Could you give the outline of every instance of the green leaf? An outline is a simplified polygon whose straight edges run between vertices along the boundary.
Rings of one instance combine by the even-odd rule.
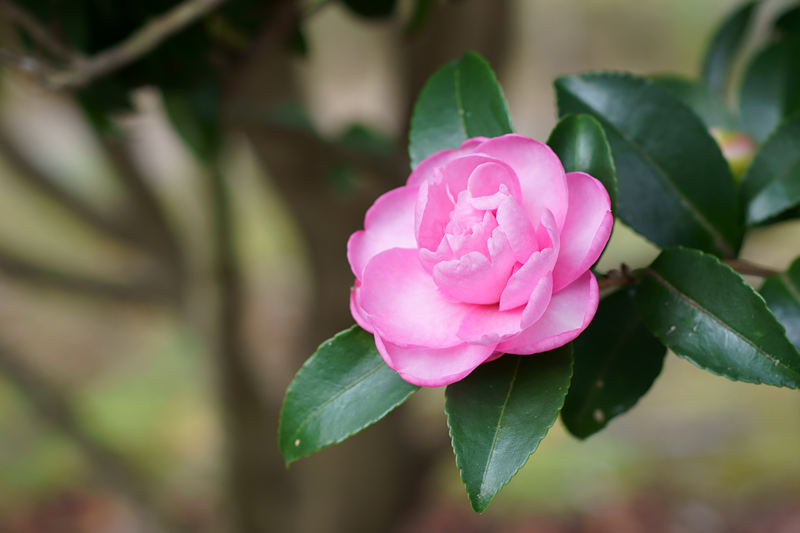
[[[383,18],[392,15],[395,7],[396,0],[341,0],[353,12],[361,16],[369,18]]]
[[[765,302],[740,275],[714,257],[696,250],[673,248],[664,251],[646,271],[635,296],[640,315],[653,334],[678,355],[685,358],[701,368],[736,381],[800,388],[800,355],[785,335],[784,328],[766,306]]]
[[[494,73],[486,61],[478,53],[466,52],[461,59],[450,62],[436,71],[429,79],[420,93],[413,110],[409,140],[409,151],[412,167],[416,167],[423,159],[441,150],[458,148],[466,139],[479,136],[495,137],[513,132],[507,103]]]
[[[737,54],[740,49],[751,20],[757,2],[749,2],[741,7],[722,23],[712,39],[704,59],[702,70],[702,78],[705,84],[713,91],[722,93],[725,89]]]
[[[588,113],[598,119],[605,129],[615,162],[619,187],[618,218],[660,247],[686,245],[720,255],[732,257],[739,246],[742,234],[733,177],[719,147],[701,121],[673,95],[650,80],[628,74],[590,73],[558,78],[555,83],[559,114]]]
[[[436,0],[414,0],[414,7],[411,15],[406,25],[405,30],[406,36],[412,37],[418,34],[422,29],[433,13],[437,5]]]
[[[373,336],[359,327],[355,326],[325,342],[306,362],[288,388],[280,416],[279,446],[286,464],[333,444],[338,443],[384,417],[389,412],[402,403],[420,387],[404,382],[397,372],[386,366],[376,348]]]
[[[663,75],[650,76],[652,80],[669,91],[693,111],[703,122],[708,128],[715,127],[730,129],[739,129],[738,121],[730,112],[720,94],[712,92],[709,88],[698,81],[684,76],[667,74]]]
[[[598,121],[590,115],[567,115],[561,119],[551,133],[547,143],[559,157],[566,172],[584,172],[599,180],[605,187],[610,197],[612,214],[617,215],[618,190],[616,172],[610,146],[602,127]]]
[[[745,210],[746,225],[752,226],[779,215],[800,203],[800,114],[791,120],[782,124],[761,146],[744,175],[740,191]]]
[[[164,104],[167,116],[181,137],[196,156],[202,161],[209,162],[215,159],[221,147],[222,134],[221,129],[221,95],[218,87],[211,84],[200,84],[185,92],[172,91],[164,93]]]
[[[474,511],[483,512],[497,493],[524,464],[555,422],[569,386],[572,369],[572,347],[568,345],[552,351],[528,356],[504,355],[497,360],[480,366],[464,379],[447,387],[445,409],[457,463]]]
[[[649,389],[662,369],[666,348],[649,331],[637,313],[634,297],[635,289],[630,288],[620,290],[601,300],[596,316],[583,333],[573,342],[574,354],[574,374],[562,413],[562,420],[571,433],[577,437],[583,439],[604,428],[611,419],[629,410]]]
[[[760,143],[786,118],[800,110],[800,71],[797,67],[800,63],[800,35],[796,35],[772,44],[760,53],[752,62],[748,68],[742,84],[740,98],[740,113],[743,127]]]
[[[784,12],[776,21],[774,26],[779,31],[785,33],[791,33],[800,32],[800,5]]]
[[[362,124],[353,124],[340,136],[337,142],[345,148],[371,156],[376,157],[386,157],[391,155],[395,152],[396,146],[395,142],[390,137],[379,131]]]
[[[770,309],[785,328],[788,338],[799,351],[800,349],[800,259],[798,257],[786,272],[774,275],[766,279],[759,291]]]

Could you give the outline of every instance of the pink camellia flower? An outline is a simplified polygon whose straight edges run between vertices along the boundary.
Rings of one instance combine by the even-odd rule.
[[[444,150],[426,158],[411,174],[406,185],[380,196],[366,214],[364,230],[353,234],[348,243],[348,259],[357,280],[351,294],[351,311],[359,326],[374,334],[377,347],[385,362],[411,384],[432,387],[444,386],[462,379],[479,365],[505,354],[532,354],[551,350],[574,340],[593,318],[599,302],[597,281],[590,270],[608,241],[613,224],[608,193],[598,180],[582,172],[566,174],[558,158],[547,145],[513,133],[500,137],[468,139],[458,150]]]

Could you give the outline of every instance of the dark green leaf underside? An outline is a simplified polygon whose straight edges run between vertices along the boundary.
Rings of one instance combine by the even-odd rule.
[[[796,348],[800,351],[800,258],[797,258],[787,271],[767,278],[759,291],[766,301],[768,306],[785,328],[787,336]]]
[[[740,245],[742,229],[739,223],[737,198],[730,170],[717,144],[695,114],[668,91],[652,81],[627,74],[592,73],[561,78],[556,81],[559,114],[587,113],[596,117],[604,127],[613,153],[619,188],[618,216],[625,223],[657,245],[664,247],[683,245],[704,250],[718,255],[733,256]]]
[[[556,420],[568,389],[572,370],[572,347],[568,345],[552,351],[528,356],[505,355],[496,361],[482,365],[462,380],[447,387],[445,408],[457,464],[474,510],[483,512],[497,493],[523,465]]]
[[[473,52],[466,52],[463,57],[440,68],[429,78],[414,106],[409,137],[409,151],[412,169],[427,157],[444,149],[456,149],[467,139],[480,136],[495,137],[513,132],[507,104],[494,73],[486,61],[479,55]]]
[[[403,381],[399,374],[384,363],[375,346],[374,337],[356,325],[322,344],[317,351],[302,367],[288,389],[281,412],[279,432],[279,446],[286,464],[332,444],[340,442],[380,419],[420,388]]]
[[[794,388],[800,387],[800,355],[787,338],[783,327],[767,307],[764,301],[736,272],[713,257],[696,250],[673,248],[664,251],[646,271],[636,295],[637,306],[640,315],[652,333],[677,354],[689,360],[699,367],[733,380]]]
[[[800,204],[800,115],[780,126],[764,143],[759,149],[743,178],[740,191],[745,208],[746,220],[747,225],[755,225],[772,218]]]
[[[601,300],[596,316],[584,332],[573,342],[574,352],[574,374],[562,413],[562,420],[571,433],[580,438],[585,438],[605,427],[611,419],[629,410],[649,389],[661,371],[666,350],[659,340],[651,334],[638,315],[634,299],[634,288],[620,290]]]

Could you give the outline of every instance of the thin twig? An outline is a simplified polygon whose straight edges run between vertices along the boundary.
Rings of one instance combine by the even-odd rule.
[[[780,273],[773,269],[755,264],[741,259],[725,259],[723,262],[732,268],[737,272],[741,274],[755,276],[764,278]]]
[[[0,0],[0,15],[14,25],[27,32],[33,40],[37,43],[45,50],[54,56],[62,60],[70,62],[81,58],[81,55],[75,51],[70,49],[53,36],[43,26],[24,10],[7,0]]]
[[[56,91],[62,91],[78,89],[135,61],[157,47],[165,40],[214,10],[227,0],[185,0],[165,13],[152,19],[126,39],[116,45],[87,58],[73,52],[69,53],[70,59],[67,66],[62,69],[55,68],[29,56],[20,56],[0,48],[0,60],[19,68],[28,64],[27,72],[37,74],[44,88]]]
[[[79,294],[116,300],[138,302],[165,302],[172,303],[176,301],[177,297],[169,291],[154,284],[122,284],[102,281],[55,271],[39,266],[18,258],[0,249],[0,273],[12,277],[36,284]]]
[[[598,285],[600,290],[616,287],[634,284],[638,282],[641,276],[635,272],[631,272],[629,268],[623,264],[620,270],[612,270],[598,277]],[[743,275],[750,275],[765,278],[779,273],[778,271],[758,265],[749,262],[741,259],[725,259],[722,262],[729,266],[735,271]]]
[[[639,280],[631,271],[627,265],[623,263],[619,270],[612,270],[599,277],[598,282],[599,290],[603,290],[609,288],[619,286],[630,285],[635,283]]]
[[[126,459],[97,440],[84,428],[70,408],[67,398],[30,367],[22,362],[22,358],[12,352],[8,346],[0,345],[0,370],[30,401],[35,410],[46,420],[74,441],[84,453],[103,481],[111,487],[128,497],[139,509],[142,515],[160,532],[177,531],[184,529],[164,514],[158,501],[150,495],[150,491],[139,475],[136,468]]]

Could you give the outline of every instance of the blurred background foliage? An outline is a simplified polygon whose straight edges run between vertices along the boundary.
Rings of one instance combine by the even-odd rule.
[[[731,0],[635,2],[624,0],[341,1],[231,0],[115,73],[62,91],[50,91],[34,73],[4,68],[0,74],[0,532],[279,531],[349,532],[800,531],[800,406],[795,391],[733,383],[696,370],[687,362],[669,355],[663,374],[638,407],[584,443],[570,438],[560,425],[482,517],[470,513],[449,446],[441,390],[423,390],[380,425],[284,470],[276,445],[277,414],[288,380],[321,341],[351,324],[346,298],[352,280],[343,247],[374,198],[407,176],[406,132],[411,103],[425,80],[442,63],[472,48],[490,59],[506,91],[517,132],[544,140],[557,120],[551,82],[557,75],[592,69],[696,75],[712,29],[738,3]],[[167,0],[29,0],[16,2],[64,45],[88,57],[107,49],[179,3]],[[743,257],[782,270],[800,253],[800,225],[797,219],[754,230],[744,245]],[[0,16],[0,46],[68,71],[75,59],[47,48]],[[646,265],[658,251],[620,224],[599,268]],[[768,20],[789,4],[777,0],[765,2],[742,65],[767,35]]]

